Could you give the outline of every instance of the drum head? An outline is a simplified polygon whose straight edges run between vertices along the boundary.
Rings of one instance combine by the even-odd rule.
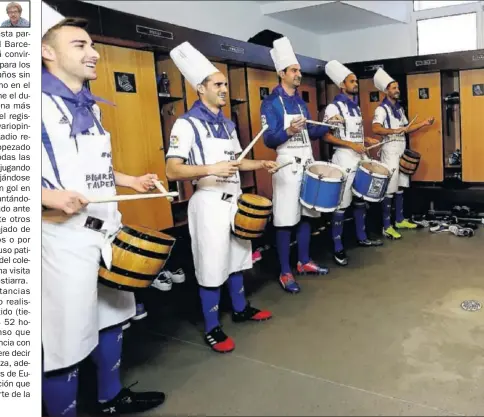
[[[413,151],[409,149],[405,149],[404,154],[410,157],[415,158],[419,158],[422,156],[417,152]]]
[[[315,175],[322,178],[327,178],[340,179],[343,174],[339,168],[333,166],[320,164],[313,164],[308,167],[309,172],[310,172]]]
[[[167,240],[172,241],[177,241],[174,237],[159,231],[153,230],[142,226],[136,225],[124,225],[123,229],[129,234],[133,236],[138,237],[142,239],[149,240],[150,237]]]
[[[272,206],[272,201],[269,199],[265,197],[254,194],[247,193],[243,193],[245,194],[240,195],[239,199],[246,203],[259,207],[268,207],[268,208]]]
[[[385,167],[382,165],[374,161],[366,161],[361,163],[361,165],[370,172],[372,173],[389,176],[390,174],[389,170]]]

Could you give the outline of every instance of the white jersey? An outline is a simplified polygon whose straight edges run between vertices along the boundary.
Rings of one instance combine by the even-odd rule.
[[[386,104],[382,104],[376,108],[372,124],[381,124],[384,128],[391,129],[397,129],[408,125],[408,121],[402,108],[398,109],[401,119],[396,118],[393,113],[391,108]],[[406,146],[406,142],[405,133],[388,135],[383,137],[384,141],[391,140],[393,141],[382,146],[382,149],[384,149],[398,153],[403,153]]]
[[[357,115],[355,111],[351,111],[344,102],[336,102],[328,105],[325,111],[324,122],[328,122],[329,119],[337,115],[343,116],[344,120],[343,125],[333,131],[333,135],[340,139],[355,143],[363,143],[364,141],[363,123],[361,114],[361,110]]]
[[[170,137],[170,146],[166,156],[168,158],[179,158],[183,159],[190,165],[206,165],[213,164],[224,161],[231,161],[236,160],[236,155],[242,152],[235,128],[230,135],[225,125],[213,125],[216,130],[223,129],[225,132],[221,135],[230,136],[228,139],[216,137],[217,133],[211,131],[209,125],[194,117],[190,117],[189,120],[178,118],[172,129]],[[237,195],[240,189],[240,175],[238,173],[229,178],[222,178],[215,176],[209,176],[202,178],[195,182],[198,189],[212,190]]]

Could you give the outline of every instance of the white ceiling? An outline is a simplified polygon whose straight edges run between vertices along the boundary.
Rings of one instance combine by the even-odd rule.
[[[325,2],[317,2],[313,5],[308,1],[299,2],[287,1],[256,1],[261,7],[261,12],[265,15],[286,23],[293,26],[310,31],[316,34],[326,34],[350,31],[354,30],[386,25],[394,23],[399,20],[390,18],[378,13],[366,10],[360,7],[346,4],[339,1]],[[350,2],[356,4],[366,2]]]

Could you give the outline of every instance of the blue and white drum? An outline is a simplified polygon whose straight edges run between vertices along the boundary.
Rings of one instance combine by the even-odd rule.
[[[392,174],[390,170],[386,165],[374,160],[364,160],[359,163],[352,186],[353,194],[369,202],[379,202],[383,200]]]
[[[300,197],[300,203],[307,208],[315,210],[319,212],[332,212],[336,210],[340,204],[344,189],[345,181],[346,177],[344,171],[338,166],[331,163],[318,161],[308,165],[303,175]]]

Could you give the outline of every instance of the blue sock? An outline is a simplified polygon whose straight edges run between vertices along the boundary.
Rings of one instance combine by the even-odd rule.
[[[112,400],[122,389],[120,374],[121,357],[123,338],[123,334],[122,325],[108,329],[99,332],[99,343],[92,353],[91,357],[96,365],[97,369],[98,389],[98,401],[105,402]]]
[[[366,207],[365,203],[361,202],[356,202],[354,209],[354,214],[356,230],[357,240],[366,240],[367,238],[365,222],[366,212]]]
[[[344,210],[338,210],[333,213],[332,220],[332,235],[334,246],[334,251],[339,252],[343,250],[342,238],[345,213]]]
[[[291,273],[290,262],[290,246],[291,230],[285,229],[279,228],[281,229],[277,229],[276,239],[277,249],[281,270],[281,274]]]
[[[383,227],[385,230],[391,227],[391,213],[392,201],[392,197],[386,196],[385,197],[382,203],[383,224]]]
[[[216,327],[220,325],[219,320],[219,308],[220,296],[221,292],[220,287],[214,288],[200,287],[199,292],[201,299],[202,309],[204,317],[205,324],[205,328],[206,334],[212,330]]]
[[[302,264],[306,264],[310,261],[309,252],[310,244],[311,230],[310,223],[304,220],[300,224],[297,231],[298,255],[299,260]]]
[[[396,218],[396,222],[399,223],[403,221],[404,220],[403,205],[403,191],[398,191],[395,195],[395,204]]]
[[[78,368],[74,367],[60,372],[50,373],[47,376],[43,373],[42,380],[42,394],[45,407],[50,417],[77,417],[77,403],[76,405],[78,388]]]
[[[247,304],[245,296],[243,276],[244,275],[240,272],[233,274],[229,276],[228,283],[229,290],[232,302],[233,308],[235,312],[240,312],[244,310]]]

